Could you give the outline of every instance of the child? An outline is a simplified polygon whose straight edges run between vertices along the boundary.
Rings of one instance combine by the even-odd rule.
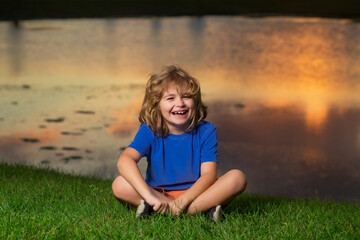
[[[239,170],[232,170],[217,179],[218,156],[217,149],[217,134],[215,125],[204,120],[207,115],[207,107],[202,103],[200,87],[196,79],[180,68],[175,66],[167,66],[160,72],[151,76],[147,84],[144,99],[138,120],[142,123],[133,141],[123,152],[119,158],[117,166],[121,175],[114,180],[112,187],[115,197],[121,201],[129,203],[134,206],[138,206],[137,216],[148,213],[149,208],[158,213],[176,215],[183,213],[195,214],[199,212],[208,212],[216,222],[221,214],[221,205],[226,205],[246,188],[246,176]],[[147,157],[148,165],[145,182],[142,177],[136,163],[144,156]]]

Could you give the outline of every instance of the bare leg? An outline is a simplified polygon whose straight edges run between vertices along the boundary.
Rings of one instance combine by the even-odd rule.
[[[193,215],[199,212],[203,212],[208,210],[211,208],[220,204],[225,205],[235,198],[238,194],[242,193],[245,189],[247,184],[246,177],[240,170],[234,169],[228,172],[222,176],[211,186],[204,192],[200,195],[192,202],[188,208],[188,212]]]
[[[125,203],[125,202],[129,203],[134,206],[138,206],[139,205],[142,198],[138,193],[122,176],[118,176],[114,181],[112,185],[112,189],[115,196],[119,201]],[[151,188],[152,193],[157,197],[166,201],[170,201],[172,200],[168,198],[157,191]]]

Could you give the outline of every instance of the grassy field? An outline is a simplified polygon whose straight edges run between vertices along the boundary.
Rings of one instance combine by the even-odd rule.
[[[24,166],[0,164],[0,239],[139,239],[287,239],[360,239],[360,205],[355,203],[339,203],[327,201],[291,199],[276,197],[244,194],[236,199],[225,211],[223,221],[216,224],[201,215],[176,218],[158,215],[144,219],[135,219],[135,212],[118,203],[112,195],[111,190],[111,181],[85,177],[71,176],[53,171]]]

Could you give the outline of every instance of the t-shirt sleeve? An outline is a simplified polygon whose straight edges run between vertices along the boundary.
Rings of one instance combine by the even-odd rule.
[[[206,162],[218,162],[218,158],[217,141],[217,131],[215,125],[211,124],[205,131],[202,139],[203,139],[201,147],[201,163]]]
[[[130,147],[136,150],[140,153],[141,157],[147,156],[150,154],[151,148],[151,143],[154,137],[153,133],[152,132],[146,124],[141,124],[141,125],[134,139],[128,147]]]

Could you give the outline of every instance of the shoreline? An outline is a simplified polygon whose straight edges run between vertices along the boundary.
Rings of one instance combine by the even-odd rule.
[[[205,214],[199,214],[192,216],[185,214],[180,217],[175,217],[168,215],[155,215],[140,219],[135,217],[135,210],[129,209],[127,205],[120,204],[113,195],[111,189],[111,181],[98,180],[94,178],[77,177],[61,174],[56,172],[21,166],[8,166],[0,163],[1,198],[0,205],[2,212],[0,219],[0,239],[82,239],[86,238],[107,239],[251,239],[359,239],[359,219],[360,209],[358,203],[337,203],[332,201],[306,200],[244,193],[237,197],[225,208],[222,220],[216,224],[206,218]]]
[[[163,0],[150,1],[136,0],[130,2],[110,0],[105,1],[95,0],[91,1],[83,0],[74,0],[76,1],[65,0],[61,1],[55,0],[45,2],[40,0],[4,0],[0,12],[0,21],[17,21],[33,19],[57,19],[80,18],[116,18],[139,17],[168,17],[191,16],[197,17],[208,16],[233,16],[256,17],[282,16],[297,17],[339,18],[352,19],[356,21],[360,21],[360,3],[356,4],[350,0],[345,0],[339,5],[338,1],[331,0],[327,1],[319,0],[315,0],[311,2],[290,2],[283,0],[278,0],[270,3],[263,0],[255,0],[251,2],[227,0],[221,1],[214,0],[193,2],[185,0],[176,0],[171,2]]]
[[[4,161],[4,159],[0,159],[0,169],[4,169],[11,172],[20,171],[26,171],[30,175],[37,175],[39,172],[43,175],[48,175],[54,177],[66,178],[71,179],[81,179],[111,184],[114,178],[104,178],[100,173],[90,174],[85,174],[73,172],[64,171],[64,169],[57,168],[53,168],[47,165],[23,163],[15,163]],[[264,198],[275,198],[284,199],[292,201],[310,201],[322,203],[327,203],[353,205],[360,205],[360,199],[354,196],[353,198],[345,199],[337,199],[327,196],[319,196],[309,197],[305,196],[301,197],[290,196],[278,194],[272,194],[257,192],[253,192],[245,190],[244,194],[251,196],[256,196]],[[0,175],[0,181],[6,174]]]
[[[23,21],[50,20],[68,20],[87,19],[91,20],[92,19],[104,19],[108,20],[117,19],[126,19],[145,18],[143,19],[152,18],[175,18],[188,17],[193,18],[216,17],[232,17],[255,18],[293,18],[316,19],[343,20],[356,23],[360,21],[360,17],[349,17],[328,15],[294,14],[279,14],[281,13],[265,14],[261,13],[255,14],[215,14],[193,15],[188,15],[184,14],[174,15],[165,14],[161,15],[132,15],[110,16],[83,16],[61,17],[49,17],[27,18],[12,18],[4,19],[0,18],[0,22],[12,22],[15,24],[19,23]]]

